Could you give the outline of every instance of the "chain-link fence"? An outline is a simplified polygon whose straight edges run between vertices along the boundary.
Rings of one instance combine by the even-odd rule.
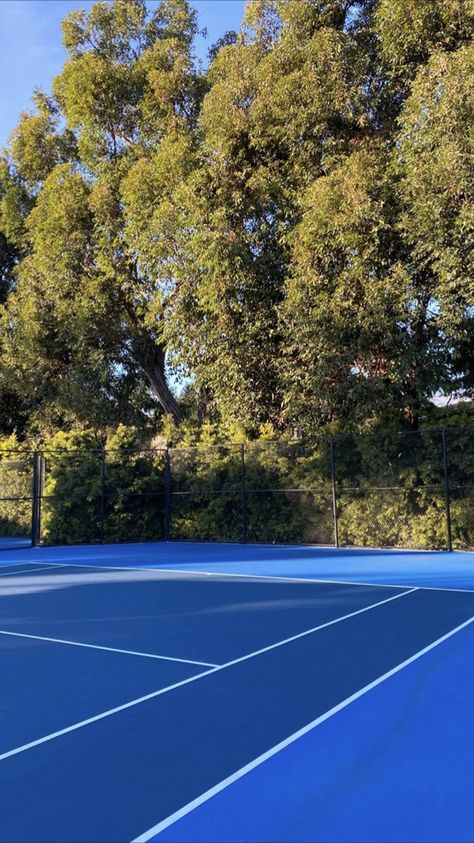
[[[19,542],[54,544],[166,540],[285,543],[301,543],[337,546],[474,549],[474,429],[451,428],[444,430],[333,436],[293,442],[267,442],[143,450],[0,452],[0,547]]]
[[[336,472],[336,485],[339,541],[343,545],[418,548],[441,548],[449,546],[447,500],[446,496],[444,446],[445,439],[442,431],[421,432],[339,437],[334,444]]]
[[[0,549],[25,546],[31,545],[32,537],[32,514],[34,493],[33,486],[33,476],[34,456],[32,452],[24,451],[14,451],[0,449]]]
[[[164,538],[165,476],[166,450],[148,450],[94,451],[47,451],[36,455],[36,496],[39,503],[36,530],[37,537],[42,543],[53,544],[160,540]]]
[[[446,444],[447,464],[449,513],[453,548],[459,550],[474,549],[474,429],[447,429],[444,434]]]

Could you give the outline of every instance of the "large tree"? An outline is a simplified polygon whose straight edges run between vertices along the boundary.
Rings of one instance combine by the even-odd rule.
[[[204,101],[201,120],[203,136],[199,169],[190,184],[189,230],[181,291],[170,325],[176,320],[181,350],[202,382],[212,386],[223,413],[251,422],[298,423],[310,431],[329,422],[342,426],[359,426],[374,421],[415,426],[435,391],[469,386],[467,356],[472,344],[472,302],[469,233],[471,136],[460,127],[473,124],[468,103],[472,72],[464,51],[470,49],[474,21],[472,4],[403,0],[340,2],[259,0],[250,4],[238,39],[220,49],[209,70],[210,89]],[[455,96],[455,81],[449,83],[443,67],[458,67],[459,96]],[[433,211],[442,220],[443,236],[430,224]],[[444,147],[453,146],[453,132],[462,167]],[[453,180],[463,180],[456,201],[453,195]],[[459,234],[452,228],[454,210]],[[435,204],[428,188],[438,196]]]
[[[202,83],[193,64],[192,43],[196,31],[195,14],[185,0],[164,0],[149,16],[142,0],[99,1],[88,14],[74,11],[63,23],[64,42],[69,54],[62,73],[54,80],[53,98],[36,95],[37,112],[25,114],[12,136],[7,161],[6,191],[27,193],[22,214],[14,202],[7,224],[16,213],[21,255],[16,271],[17,281],[7,304],[5,353],[16,360],[17,370],[26,385],[43,392],[45,401],[75,408],[82,393],[85,414],[91,403],[112,398],[122,383],[126,391],[143,373],[163,411],[179,420],[180,409],[167,381],[166,344],[163,333],[169,289],[166,255],[149,261],[149,241],[142,256],[136,234],[136,210],[143,190],[154,191],[155,206],[165,204],[190,165]],[[173,155],[182,146],[189,154]]]
[[[282,378],[282,362],[287,339],[278,313],[285,294],[285,278],[290,258],[289,234],[300,217],[301,196],[309,182],[322,175],[345,152],[363,120],[363,106],[355,80],[352,37],[345,33],[353,4],[337,2],[323,3],[282,2],[259,0],[248,5],[243,27],[235,42],[224,45],[213,59],[208,76],[210,89],[204,100],[200,124],[202,132],[199,165],[188,184],[187,215],[189,226],[184,263],[176,267],[181,289],[170,324],[170,342],[188,362],[202,384],[212,387],[222,413],[255,427],[262,422],[284,423],[285,387]]]

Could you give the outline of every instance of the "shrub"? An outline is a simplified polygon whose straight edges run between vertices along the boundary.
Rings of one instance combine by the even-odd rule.
[[[0,538],[15,537],[27,537],[31,535],[32,506],[33,460],[32,453],[21,449],[15,435],[0,440]]]

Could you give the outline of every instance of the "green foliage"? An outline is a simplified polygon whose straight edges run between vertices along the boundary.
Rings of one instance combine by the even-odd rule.
[[[326,15],[318,4],[261,2],[249,4],[243,29],[235,43],[225,44],[215,57],[208,74],[210,88],[204,100],[201,119],[203,141],[198,170],[188,182],[190,190],[183,197],[188,224],[183,251],[186,257],[173,268],[181,286],[170,317],[169,334],[171,347],[196,375],[200,384],[212,390],[224,420],[238,420],[255,431],[267,420],[281,427],[284,388],[281,381],[282,355],[288,338],[279,320],[278,307],[284,295],[284,281],[288,258],[287,231],[298,217],[301,191],[312,177],[316,178],[345,145],[346,135],[355,116],[351,97],[358,98],[350,65],[349,37],[343,33],[344,16],[339,5],[339,15]]]
[[[340,545],[369,547],[446,548],[447,541],[443,435],[440,431],[335,436],[332,442],[336,481],[333,489],[331,447],[327,436],[310,442],[272,439],[268,428],[257,442],[219,443],[220,431],[209,426],[203,430],[199,445],[179,444],[166,450],[164,437],[153,449],[146,446],[138,429],[121,425],[101,440],[91,431],[57,434],[41,446],[44,454],[41,537],[44,544],[161,540],[167,536],[176,540],[283,543],[333,545],[335,538],[333,491],[336,501]],[[453,546],[459,550],[474,548],[472,463],[474,459],[472,428],[447,428],[444,433],[447,448]],[[0,530],[2,537],[30,536],[32,499],[32,452],[20,452],[15,436],[0,441],[0,473],[3,495],[0,505]]]
[[[171,481],[171,537],[181,539],[212,540],[215,535],[217,540],[230,541],[240,541],[242,537],[241,467],[239,446],[229,446],[210,445],[187,449],[172,450],[170,457]]]
[[[266,423],[280,435],[297,425],[309,436],[329,431],[418,428],[434,393],[474,391],[474,248],[473,177],[474,5],[472,0],[259,0],[249,3],[239,33],[228,33],[211,49],[209,66],[204,71],[196,60],[197,13],[187,0],[161,0],[148,9],[145,0],[100,0],[88,11],[72,11],[62,25],[67,58],[49,96],[36,91],[33,111],[23,115],[0,162],[0,386],[6,409],[0,429],[39,432],[92,427],[101,432],[121,422],[157,430],[162,415],[172,416],[190,445],[202,436],[191,428],[207,423],[255,438]],[[180,403],[170,387],[170,374],[193,381]]]
[[[135,428],[121,425],[105,441],[99,441],[92,432],[57,434],[49,440],[45,451],[46,463],[42,525],[42,540],[48,544],[61,544],[106,541],[124,541],[158,539],[163,537],[162,513],[163,509],[163,476],[164,460],[163,453],[150,450],[138,450],[141,438]]]
[[[400,154],[403,170],[402,188],[407,210],[402,220],[414,256],[435,275],[436,293],[445,327],[455,339],[456,325],[466,317],[466,309],[470,308],[474,299],[473,263],[474,229],[473,157],[474,143],[474,46],[470,45],[451,53],[437,53],[418,74],[401,116]]]
[[[381,0],[376,7],[375,22],[382,43],[382,53],[392,73],[403,81],[412,79],[420,66],[424,64],[434,52],[441,50],[450,51],[471,40],[474,29],[474,5],[471,0],[403,0]]]
[[[339,514],[339,536],[341,544],[363,546],[425,548],[445,548],[447,539],[445,509],[442,439],[441,432],[403,433],[396,432],[391,434],[376,434],[359,437],[355,436],[337,438],[335,445],[335,455],[337,470],[337,495]]]
[[[42,510],[42,536],[46,543],[62,544],[99,541],[99,521],[100,463],[97,449],[100,445],[92,432],[74,432],[72,433],[58,433],[49,440],[45,456],[45,469]]]
[[[170,449],[170,530],[173,539],[239,541],[244,537],[253,542],[332,544],[334,532],[329,442],[325,439],[305,444],[262,439],[243,447],[238,444],[216,444],[212,437],[204,444]],[[446,532],[441,433],[392,434],[335,438],[336,489],[340,543],[347,545],[434,548],[446,545]],[[112,541],[163,537],[164,521],[165,453],[109,449],[105,461],[106,514],[104,539]],[[49,502],[55,520],[46,524],[45,539],[53,542],[90,539],[91,524],[97,538],[97,519],[90,509],[91,501],[97,501],[97,473],[100,461],[98,454],[60,456],[54,470],[53,502]],[[472,492],[468,478],[471,453],[461,430],[450,434],[453,536],[457,547],[471,546],[473,522],[467,505]],[[62,520],[61,494],[71,494],[62,472],[68,471],[83,500],[83,526],[81,531],[75,519],[76,497],[67,506],[67,520]],[[133,432],[122,429],[107,444],[136,445]],[[89,492],[85,494],[83,478],[88,476]],[[72,522],[75,532],[67,531]]]
[[[61,74],[53,81],[54,98],[35,94],[36,111],[22,116],[0,170],[0,254],[2,277],[0,296],[5,297],[3,277],[9,275],[1,353],[13,387],[30,400],[32,417],[44,427],[72,426],[75,420],[96,425],[102,415],[102,427],[118,422],[116,401],[124,421],[149,421],[151,411],[159,417],[158,407],[179,418],[179,407],[168,384],[164,332],[170,280],[166,256],[174,248],[167,210],[183,177],[187,172],[203,82],[195,67],[192,51],[196,14],[184,0],[165,0],[151,13],[140,0],[95,3],[89,13],[73,12],[64,22],[64,41],[69,54]],[[148,224],[153,212],[163,253],[150,259],[149,232],[146,238],[139,223]],[[149,190],[150,203],[140,215],[135,215],[143,175],[152,172],[154,181]],[[171,155],[174,144],[184,147],[181,158]],[[123,412],[128,402],[135,404],[130,419]],[[167,185],[167,195],[160,198],[161,186]],[[11,259],[11,246],[18,249]]]
[[[370,546],[421,549],[434,549],[445,548],[447,539],[444,500],[440,488],[437,493],[421,491],[408,493],[403,489],[384,494],[383,501],[379,491],[348,495],[341,494],[340,502],[339,539],[342,545],[365,547]]]
[[[164,535],[164,471],[165,455],[163,450],[136,450],[139,445],[139,436],[137,430],[121,426],[107,438],[104,466],[104,485],[105,497],[104,524],[104,541],[137,541],[162,539]]]
[[[32,454],[21,448],[15,435],[13,434],[0,440],[0,539],[11,537],[19,538],[31,536],[31,506],[32,484]]]
[[[22,115],[19,123],[12,133],[10,140],[10,147],[12,159],[16,164],[25,188],[34,191],[38,184],[42,183],[57,165],[74,158],[76,153],[74,137],[70,131],[59,132],[59,112],[55,102],[40,91],[35,91],[33,99],[37,112],[27,112]]]
[[[474,427],[474,402],[464,402],[456,403],[442,407],[435,406],[431,406],[423,421],[423,427],[428,428],[446,428],[451,427],[468,429]]]

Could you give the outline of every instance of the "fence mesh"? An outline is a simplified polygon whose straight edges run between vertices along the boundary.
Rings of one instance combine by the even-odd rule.
[[[12,547],[23,544],[27,544],[31,541],[32,525],[33,469],[33,454],[28,452],[0,450],[0,547]]]
[[[102,541],[101,528],[101,466],[100,451],[51,451],[43,454],[41,465],[40,492],[41,496],[41,518],[40,523],[41,541],[45,544],[70,544],[93,543]]]
[[[102,483],[103,505],[102,522],[103,540],[107,542],[162,540],[165,536],[164,520],[165,514],[165,470],[166,452],[162,450],[145,450],[141,451],[109,451],[101,454],[103,476]]]
[[[320,439],[309,443],[257,443],[245,447],[245,488],[247,527],[247,540],[253,542],[299,543],[330,544],[334,539],[333,505],[331,479],[331,460],[328,439]]]
[[[238,445],[222,445],[218,446],[182,449],[170,449],[169,457],[170,511],[169,538],[180,540],[209,540],[235,542],[244,541],[244,520],[242,484],[243,480],[242,448]]]
[[[0,451],[0,544],[30,540],[33,526],[35,543],[55,544],[160,540],[199,540],[232,542],[307,543],[340,546],[474,549],[474,429],[451,428],[443,431],[394,432],[317,438],[306,442],[265,442],[182,448],[110,451],[46,451],[39,453]]]
[[[399,547],[414,548],[439,548],[447,545],[447,527],[444,519],[445,503],[443,445],[443,431],[422,431],[411,433],[389,433],[361,436],[347,436],[338,438],[334,443],[336,475],[338,530],[340,543],[347,546]]]
[[[459,550],[474,549],[474,429],[447,429],[445,432],[448,463],[448,471],[452,540],[453,548]]]

